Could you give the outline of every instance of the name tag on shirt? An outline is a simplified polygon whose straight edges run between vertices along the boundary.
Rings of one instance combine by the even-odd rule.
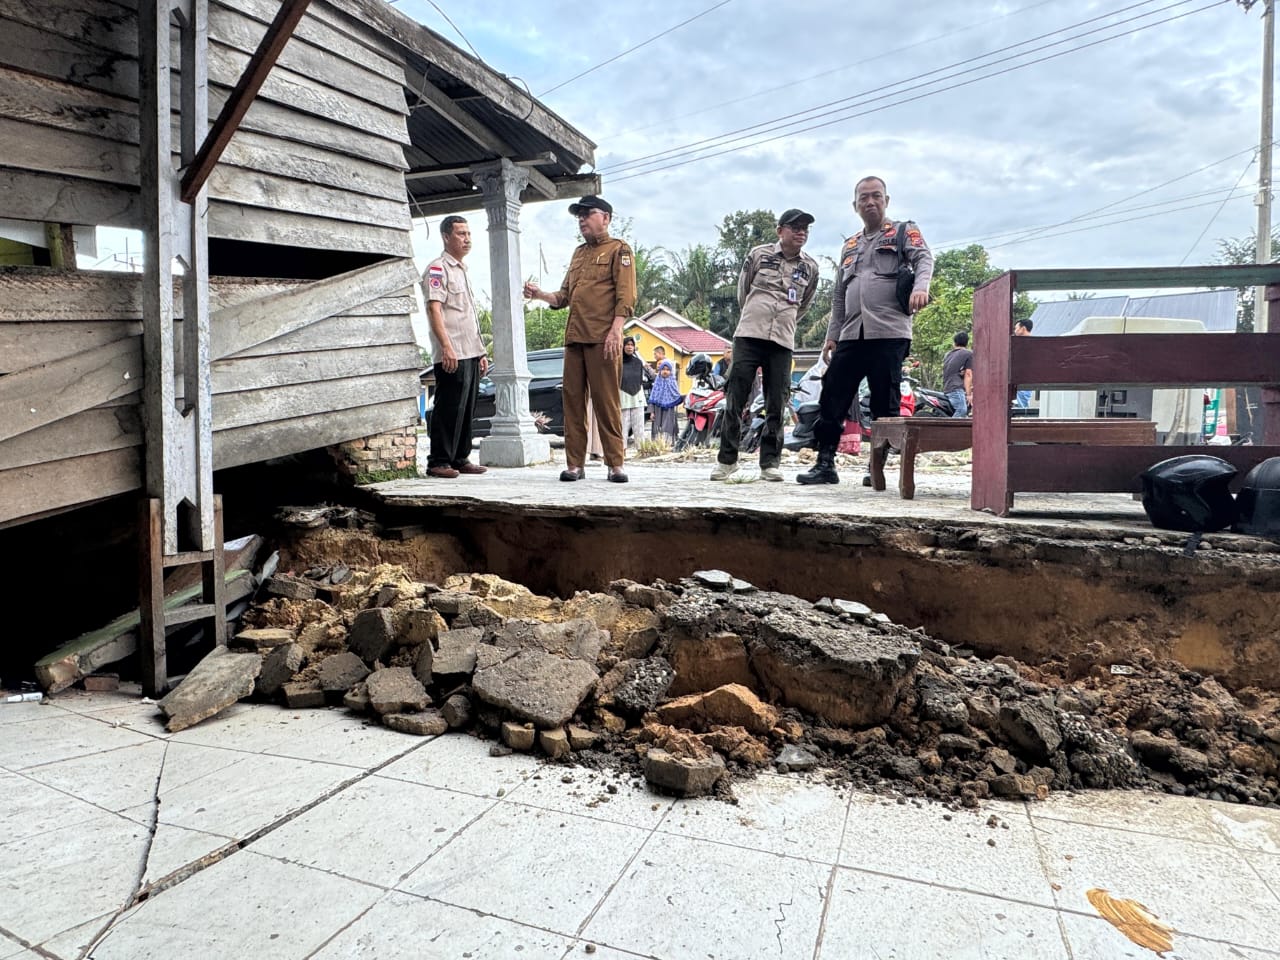
[[[787,292],[787,301],[790,303],[798,303],[798,290],[794,287],[790,287]]]

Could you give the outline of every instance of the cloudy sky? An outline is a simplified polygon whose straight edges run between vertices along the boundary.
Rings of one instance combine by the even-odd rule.
[[[981,242],[999,266],[1014,268],[1193,264],[1213,261],[1219,238],[1247,236],[1255,225],[1262,38],[1261,3],[1248,13],[1234,0],[1071,0],[922,0],[911,5],[823,0],[691,0],[602,4],[517,0],[464,4],[454,0],[399,0],[397,7],[520,82],[594,142],[605,195],[631,223],[633,241],[678,250],[697,242],[714,243],[722,217],[737,209],[802,207],[816,215],[809,251],[831,256],[858,224],[849,202],[856,178],[873,171],[888,180],[892,214],[915,218],[935,250]],[[537,276],[539,248],[548,263],[544,286],[558,284],[575,241],[575,228],[562,203],[528,205],[521,216],[525,276]],[[488,289],[482,213],[472,219],[478,242],[471,263],[478,288]],[[434,222],[415,246],[423,257],[434,255],[439,245]],[[667,34],[578,79],[570,79],[669,29]]]

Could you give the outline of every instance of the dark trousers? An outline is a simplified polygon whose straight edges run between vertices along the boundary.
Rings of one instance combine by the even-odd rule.
[[[863,378],[869,381],[871,419],[898,416],[900,411],[900,389],[902,365],[912,344],[909,338],[861,339],[839,342],[824,375],[819,403],[819,419],[814,432],[820,450],[835,450],[840,440],[846,419]]]
[[[447,373],[441,364],[434,364],[436,390],[431,418],[428,467],[451,466],[455,468],[467,462],[472,448],[472,426],[480,376],[479,371],[480,358],[459,359],[455,373]]]
[[[719,462],[729,464],[737,462],[740,447],[743,410],[753,393],[757,367],[762,371],[762,387],[765,399],[766,419],[761,439],[759,460],[761,468],[776,467],[780,464],[783,441],[782,414],[789,395],[792,369],[792,349],[761,338],[735,337],[733,344],[733,356],[725,389],[726,402],[718,458]]]

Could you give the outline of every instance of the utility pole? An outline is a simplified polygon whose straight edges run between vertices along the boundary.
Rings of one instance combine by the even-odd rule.
[[[1273,124],[1273,89],[1275,20],[1274,0],[1264,0],[1262,13],[1264,32],[1261,127],[1259,151],[1259,188],[1255,202],[1258,208],[1255,263],[1264,264],[1271,262],[1271,183]],[[1269,312],[1265,285],[1255,289],[1254,332],[1264,333],[1268,330]],[[1250,0],[1245,4],[1247,10],[1257,0]]]

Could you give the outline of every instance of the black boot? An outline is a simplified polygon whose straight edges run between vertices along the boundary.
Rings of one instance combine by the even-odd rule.
[[[806,485],[825,484],[839,484],[839,478],[834,464],[835,448],[824,447],[819,449],[817,461],[809,471],[797,475],[796,479],[798,483]]]

